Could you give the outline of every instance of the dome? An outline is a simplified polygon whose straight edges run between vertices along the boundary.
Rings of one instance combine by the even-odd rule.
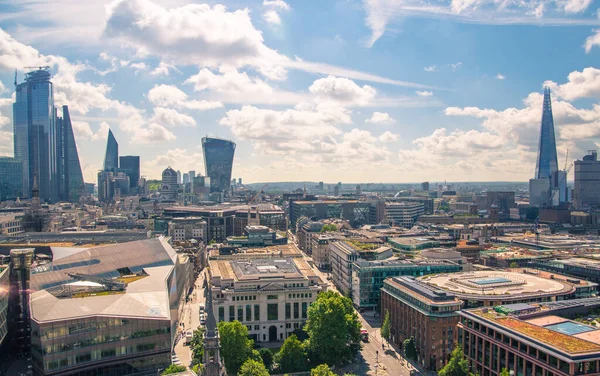
[[[175,176],[177,175],[175,171],[169,166],[162,172],[162,176],[164,177]]]

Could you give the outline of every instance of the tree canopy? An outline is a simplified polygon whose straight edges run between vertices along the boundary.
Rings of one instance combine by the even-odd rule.
[[[204,360],[204,350],[203,333],[203,329],[198,329],[193,332],[192,339],[190,343],[190,347],[192,350],[192,365],[201,364]]]
[[[500,376],[510,376],[509,370],[507,368],[503,368],[500,373]]]
[[[333,232],[337,231],[337,227],[333,224],[324,224],[320,232],[322,233],[329,232]]]
[[[352,359],[361,348],[360,335],[361,324],[349,298],[341,296],[338,292],[328,291],[319,294],[316,300],[308,309],[308,317],[305,329],[309,336],[305,343],[305,347],[309,353],[312,363],[325,363],[329,365],[341,364]]]
[[[296,336],[292,334],[285,341],[279,352],[275,356],[275,360],[279,365],[279,371],[285,373],[291,373],[305,371],[308,369],[307,360],[304,348],[302,342],[299,341]]]
[[[418,355],[415,343],[414,337],[409,337],[411,338],[407,339],[403,342],[403,346],[404,354],[406,357],[408,359],[416,361]]]
[[[248,329],[237,320],[232,322],[226,322],[222,321],[218,323],[218,328],[220,339],[220,345],[221,355],[224,361],[228,374],[237,374],[240,368],[247,360],[253,356],[253,341],[248,338]]]
[[[186,367],[181,365],[172,364],[164,370],[161,374],[161,376],[169,375],[178,373],[186,371]]]
[[[259,353],[263,363],[267,369],[271,368],[274,362],[274,356],[272,351],[268,348],[260,348]]]
[[[248,359],[240,368],[238,376],[269,376],[269,373],[265,366],[261,361],[257,361],[252,359]]]
[[[335,376],[335,375],[326,364],[322,364],[312,369],[310,373],[310,376]]]
[[[465,358],[461,347],[457,345],[452,352],[451,356],[449,361],[444,368],[441,369],[438,373],[439,376],[474,376],[474,374],[470,373],[469,370],[468,362]]]
[[[381,329],[381,336],[387,340],[389,342],[391,328],[389,311],[387,310],[386,309],[383,323]]]

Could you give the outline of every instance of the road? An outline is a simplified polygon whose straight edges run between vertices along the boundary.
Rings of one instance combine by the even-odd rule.
[[[189,329],[196,330],[200,324],[199,311],[200,303],[204,304],[205,300],[203,289],[205,274],[205,269],[199,275],[195,282],[194,289],[190,295],[190,299],[184,306],[180,323],[185,326],[179,329],[184,332]],[[174,351],[181,365],[188,367],[191,367],[192,353],[189,346],[184,346],[184,339],[180,339],[176,345]]]

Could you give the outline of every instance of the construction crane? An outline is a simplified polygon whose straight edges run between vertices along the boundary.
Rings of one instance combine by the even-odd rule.
[[[543,203],[534,222],[534,231],[536,238],[536,247],[540,248],[539,247],[540,236],[539,227],[539,222],[540,218],[545,211],[552,203],[557,193],[562,185],[562,180],[558,185],[559,189],[554,189],[545,203]],[[565,163],[565,175],[564,173],[565,185],[568,174],[573,166],[572,162],[568,167]],[[567,153],[568,156],[568,150]]]

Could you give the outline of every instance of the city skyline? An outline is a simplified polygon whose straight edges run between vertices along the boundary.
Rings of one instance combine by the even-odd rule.
[[[440,2],[435,13],[427,3],[372,1],[327,2],[316,9],[302,2],[266,1],[203,5],[178,2],[165,5],[148,0],[127,1],[98,1],[83,6],[70,4],[65,14],[35,1],[24,6],[17,2],[0,5],[3,15],[0,19],[0,155],[12,156],[12,128],[13,81],[16,68],[20,78],[28,66],[51,65],[57,107],[68,104],[85,182],[95,182],[97,170],[101,170],[109,127],[125,151],[141,158],[141,174],[155,180],[168,165],[180,171],[205,170],[200,139],[205,135],[233,140],[237,145],[232,177],[242,177],[245,183],[294,180],[371,182],[468,181],[526,181],[534,175],[544,86],[552,90],[558,164],[562,168],[567,148],[571,160],[583,158],[588,149],[598,149],[597,139],[600,134],[600,69],[596,68],[600,49],[598,3],[570,1],[501,6],[482,2]],[[185,39],[181,31],[186,23],[197,25]],[[131,23],[148,27],[125,27]]]

